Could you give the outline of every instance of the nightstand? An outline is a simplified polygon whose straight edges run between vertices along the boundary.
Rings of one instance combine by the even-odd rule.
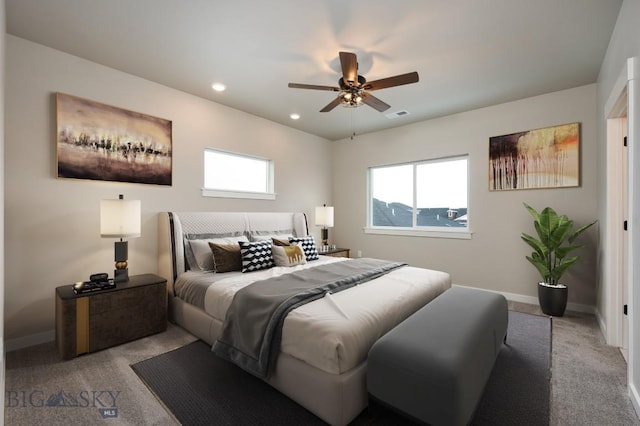
[[[117,288],[75,295],[72,284],[56,288],[56,344],[59,355],[65,360],[81,354],[93,352],[166,330],[167,326],[167,284],[164,278],[151,274],[130,276],[127,282],[117,283]]]
[[[336,248],[334,249],[329,249],[325,251],[319,251],[320,256],[321,255],[325,255],[335,257],[344,257],[349,258],[350,256],[350,249],[344,248]]]

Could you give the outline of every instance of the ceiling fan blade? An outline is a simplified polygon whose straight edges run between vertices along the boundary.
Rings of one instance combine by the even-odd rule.
[[[366,82],[363,88],[370,91],[375,90],[398,86],[408,84],[415,83],[419,81],[419,77],[417,72],[412,72],[410,73],[404,74],[368,82]]]
[[[329,86],[315,85],[303,84],[293,83],[289,83],[288,86],[290,88],[308,89],[319,90],[334,91],[338,91],[341,90],[337,87]]]
[[[354,53],[346,52],[339,52],[339,56],[343,75],[343,80],[345,84],[353,85],[357,85],[358,81],[358,72],[357,57]]]
[[[368,105],[377,110],[380,112],[382,112],[390,108],[390,105],[387,104],[381,100],[374,96],[368,93],[364,93],[363,96],[363,102]]]
[[[320,112],[328,112],[330,111],[340,104],[341,100],[339,96],[338,96],[331,102],[322,109],[321,108]]]

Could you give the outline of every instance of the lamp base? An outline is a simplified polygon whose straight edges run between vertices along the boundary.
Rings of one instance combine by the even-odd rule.
[[[328,244],[328,229],[326,228],[322,228],[321,232],[322,242],[322,246],[327,246]]]
[[[123,240],[115,242],[115,248],[114,257],[116,270],[115,268],[114,273],[114,283],[123,282],[128,281],[128,270],[127,268],[128,264],[127,260],[128,256],[128,242]]]
[[[125,282],[129,280],[128,275],[128,269],[115,269],[114,272],[114,283],[116,283]]]

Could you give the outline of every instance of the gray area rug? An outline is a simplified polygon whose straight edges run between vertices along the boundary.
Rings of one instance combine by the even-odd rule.
[[[257,425],[264,424],[293,425],[325,425],[323,421],[265,383],[231,364],[216,357],[205,342],[197,341],[178,349],[132,365],[133,369],[178,421],[184,425]],[[549,425],[549,397],[551,338],[551,322],[549,318],[510,311],[507,345],[503,345],[471,425]],[[368,425],[410,425],[414,423],[391,410],[372,402],[352,423],[353,426]]]

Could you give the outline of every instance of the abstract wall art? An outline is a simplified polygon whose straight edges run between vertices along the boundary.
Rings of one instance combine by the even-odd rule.
[[[172,185],[172,125],[171,121],[61,93],[56,93],[57,117],[57,174],[59,178],[87,179],[162,185]]]
[[[566,124],[492,137],[489,141],[489,190],[494,191],[525,189],[575,187],[579,185],[580,123]]]

